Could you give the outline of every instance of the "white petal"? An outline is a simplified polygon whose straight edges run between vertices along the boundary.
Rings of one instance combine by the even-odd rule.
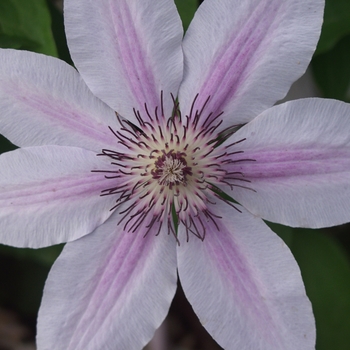
[[[18,146],[34,146],[51,144],[73,146],[98,151],[118,142],[107,126],[116,127],[116,116],[114,112],[92,94],[86,86],[75,69],[64,62],[54,58],[29,52],[10,50],[0,50],[0,132],[12,142]]]
[[[184,242],[177,248],[179,276],[184,292],[203,325],[217,342],[226,350],[248,349],[255,350],[314,350],[315,338],[315,327],[310,303],[306,296],[299,269],[292,255],[284,243],[258,218],[254,217],[238,205],[239,212],[225,204],[217,204],[222,219],[216,219],[217,228],[210,219],[207,223],[207,233],[203,242],[192,235],[188,243]],[[186,234],[181,230],[180,235]]]
[[[291,226],[310,227],[324,227],[350,222],[350,105],[339,101],[318,99],[304,99],[290,102],[273,107],[239,130],[227,143],[247,139],[229,149],[233,151],[240,150],[245,152],[241,155],[233,155],[234,162],[241,158],[250,159],[254,161],[240,161],[231,163],[226,166],[226,170],[234,172],[242,172],[245,179],[252,182],[246,185],[254,190],[249,190],[235,186],[230,195],[254,214],[267,220],[277,222]]]
[[[174,238],[162,232],[156,237],[150,232],[145,238],[142,231],[136,233],[124,232],[122,225],[118,226],[119,216],[116,212],[110,219],[91,234],[79,240],[67,244],[50,272],[45,288],[42,304],[39,312],[37,341],[39,349],[88,350],[140,349],[146,345],[167,314],[172,299],[175,293],[177,277],[176,272],[176,243]]]
[[[173,106],[170,96],[171,92],[176,97],[182,75],[183,63],[181,43],[183,33],[180,19],[173,1],[169,0],[158,1],[150,0],[123,0],[103,1],[65,0],[65,24],[70,51],[75,64],[90,88],[94,93],[125,118],[136,121],[132,108],[140,111],[146,119],[144,103],[147,103],[148,109],[152,115],[157,107],[160,114],[161,107],[160,98],[162,90],[164,94],[165,112],[169,117]]]
[[[314,51],[319,37],[323,15],[324,0],[305,1],[301,0],[206,0],[199,8],[187,32],[183,43],[185,59],[184,80],[180,88],[179,97],[182,113],[188,115],[195,96],[199,94],[194,106],[194,111],[201,110],[206,100],[210,95],[210,99],[203,112],[204,117],[213,112],[212,118],[224,111],[222,128],[241,123],[247,122],[285,96],[293,82],[303,74],[307,67]]]
[[[90,172],[93,170],[105,169],[107,164],[101,157],[96,157],[95,153],[77,148],[61,146],[40,146],[42,147],[25,148],[2,154],[0,158],[0,243],[21,247],[31,247],[36,248],[73,240],[91,232],[108,218],[115,201],[114,196],[100,197],[101,191],[112,186],[109,180],[105,179],[103,174]]]

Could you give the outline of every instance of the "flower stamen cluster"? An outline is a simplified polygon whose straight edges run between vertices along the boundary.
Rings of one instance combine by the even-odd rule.
[[[145,103],[145,115],[141,116],[140,111],[133,110],[139,123],[138,127],[117,115],[120,126],[118,131],[111,130],[120,144],[126,148],[125,152],[104,149],[100,155],[107,156],[113,160],[111,164],[116,168],[112,170],[98,170],[109,174],[105,177],[115,181],[116,185],[103,191],[102,195],[117,195],[116,205],[111,210],[118,209],[121,216],[119,223],[124,223],[124,230],[134,232],[138,230],[141,225],[146,225],[146,234],[157,225],[156,235],[160,234],[161,228],[165,223],[168,227],[168,232],[176,235],[177,229],[176,225],[182,223],[186,228],[188,238],[190,233],[203,240],[206,233],[206,221],[210,220],[215,223],[221,217],[208,209],[208,203],[215,204],[214,199],[218,198],[235,207],[232,203],[221,197],[216,186],[221,183],[231,187],[236,186],[245,187],[238,183],[244,181],[249,182],[240,171],[228,173],[221,165],[231,162],[251,161],[253,160],[239,158],[243,152],[239,151],[230,152],[229,149],[243,141],[236,142],[227,146],[222,146],[223,141],[229,137],[238,127],[232,127],[219,134],[215,132],[218,127],[222,122],[219,118],[221,114],[209,120],[210,115],[206,117],[203,123],[199,123],[202,117],[204,105],[200,112],[191,110],[184,124],[177,104],[174,99],[174,112],[170,118],[165,118],[162,105],[160,111],[160,116],[157,108],[152,116],[149,112]]]

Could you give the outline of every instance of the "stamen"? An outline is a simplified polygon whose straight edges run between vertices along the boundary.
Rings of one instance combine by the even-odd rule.
[[[163,93],[163,89],[161,92],[161,112],[162,116],[165,116],[164,110],[164,106]],[[156,114],[156,118],[158,122],[158,117]],[[172,93],[171,96],[173,97]]]
[[[148,110],[147,104],[145,103],[144,105],[146,113],[149,119],[153,122],[153,119],[150,114]],[[158,121],[158,118],[157,119]]]
[[[189,116],[188,115],[188,119],[189,121],[192,117],[194,107],[195,103],[198,98],[199,94],[197,93],[192,103]]]
[[[91,170],[95,173],[101,173],[112,185],[100,192],[102,196],[116,195],[116,203],[110,210],[118,210],[120,217],[118,225],[122,224],[125,231],[136,234],[140,231],[145,236],[151,233],[157,236],[163,230],[174,236],[178,244],[180,243],[177,233],[178,225],[183,225],[188,242],[190,233],[202,240],[206,238],[208,221],[219,231],[221,217],[215,211],[217,197],[238,211],[239,209],[222,195],[218,186],[222,185],[231,189],[238,187],[254,191],[254,189],[243,184],[251,184],[251,180],[245,177],[243,171],[234,171],[235,164],[256,161],[247,157],[243,158],[243,149],[233,149],[247,139],[242,139],[225,146],[221,146],[240,126],[235,125],[220,131],[222,112],[214,115],[211,111],[207,112],[210,100],[210,95],[198,108],[199,94],[195,96],[188,115],[186,114],[183,122],[177,98],[172,95],[173,111],[170,116],[165,116],[163,91],[160,93],[160,104],[151,111],[145,102],[142,111],[133,109],[138,125],[133,124],[116,113],[119,128],[108,127],[117,140],[126,149],[121,152],[104,148],[98,156],[109,157],[111,167],[104,170]]]

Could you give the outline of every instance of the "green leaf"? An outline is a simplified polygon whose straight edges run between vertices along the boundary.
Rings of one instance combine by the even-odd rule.
[[[49,11],[45,0],[7,0],[5,1],[0,1],[0,47],[5,48],[11,48],[28,50],[55,56],[57,56],[57,52],[51,29],[51,20]]]
[[[183,23],[184,28],[186,31],[193,17],[196,10],[197,10],[198,4],[197,0],[175,0],[175,3],[178,9],[181,18]]]
[[[331,237],[320,231],[302,229],[294,230],[291,249],[300,267],[305,285],[307,293],[312,303],[316,320],[317,334],[317,350],[348,350],[350,342],[350,264],[348,258],[337,242]]]
[[[4,136],[0,135],[0,154],[4,152],[10,151],[15,149],[18,148],[14,145],[7,139]]]
[[[58,257],[62,250],[64,245],[62,244],[52,246],[38,249],[24,248],[19,249],[17,248],[0,244],[0,256],[8,256],[22,262],[27,261],[34,261],[39,264],[50,267]]]
[[[325,97],[338,99],[350,102],[350,35],[348,35],[340,41],[333,49],[323,54],[314,57],[312,64],[312,68],[315,80]]]
[[[64,27],[64,20],[62,11],[60,10],[50,1],[48,3],[48,7],[50,12],[52,24],[52,32],[56,45],[59,58],[63,60],[70,65],[74,65],[72,60],[70,54],[68,47]]]
[[[315,54],[319,54],[328,50],[335,46],[335,45],[341,38],[350,33],[350,0],[327,0],[326,2],[324,18],[324,23],[322,29],[321,37]]]

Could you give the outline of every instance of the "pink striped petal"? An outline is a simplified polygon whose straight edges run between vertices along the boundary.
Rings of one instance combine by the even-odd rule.
[[[285,96],[293,82],[304,73],[315,49],[319,37],[323,15],[324,0],[305,1],[301,0],[206,0],[198,10],[186,34],[183,45],[185,59],[184,80],[180,88],[179,97],[182,113],[188,114],[196,94],[199,95],[192,109],[200,111],[208,97],[211,97],[203,112],[204,116],[212,113],[212,118],[224,111],[222,128],[247,122]]]
[[[122,225],[118,226],[119,216],[116,212],[110,219],[91,234],[81,239],[66,245],[61,255],[55,263],[46,282],[42,304],[39,312],[37,344],[39,349],[58,349],[71,350],[122,349],[143,349],[165,317],[176,289],[176,243],[174,238],[162,231],[158,237],[150,233],[145,237],[143,232],[124,232]]]
[[[100,197],[101,190],[110,187],[110,180],[106,180],[102,174],[90,171],[106,168],[107,163],[93,152],[71,147],[59,146],[40,146],[42,147],[24,148],[2,154],[0,158],[0,212],[1,242],[12,246],[37,248],[73,240],[93,231],[96,227],[103,223],[111,214],[110,209],[114,206],[115,198],[109,197]]]
[[[153,114],[157,106],[160,114],[161,106],[160,98],[162,90],[165,98],[164,105],[166,115],[170,116],[173,105],[170,96],[172,92],[176,97],[183,70],[181,43],[183,31],[180,19],[173,1],[169,0],[156,1],[152,0],[123,0],[103,1],[65,0],[65,24],[70,52],[75,63],[87,84],[94,93],[125,118],[135,121],[134,108],[144,114],[146,102],[149,111]]]
[[[0,122],[0,132],[12,142],[18,146],[34,146],[51,144],[73,146],[99,151],[103,148],[108,148],[117,143],[115,138],[107,126],[116,127],[116,116],[114,112],[92,94],[81,79],[76,70],[64,62],[54,58],[29,52],[10,50],[2,50],[0,57],[0,111],[1,115]]]
[[[230,195],[254,214],[267,220],[277,222],[291,226],[308,227],[316,228],[337,225],[350,221],[350,105],[339,101],[319,99],[306,99],[289,102],[269,109],[237,132],[228,142],[233,142],[244,139],[236,148],[244,151],[242,158],[254,160],[227,164],[226,170],[231,172],[242,172],[245,179],[252,182],[247,186],[254,190],[249,190],[234,186]]]
[[[246,349],[273,350],[312,350],[315,345],[315,326],[310,302],[306,296],[299,269],[292,255],[281,239],[270,230],[260,219],[253,216],[241,207],[236,206],[243,212],[239,212],[225,204],[216,203],[222,219],[216,219],[216,226],[210,219],[207,223],[207,233],[203,242],[195,237],[191,237],[188,243],[184,242],[177,250],[179,277],[185,293],[200,321],[216,341],[226,350]],[[186,234],[181,229],[180,238]]]

